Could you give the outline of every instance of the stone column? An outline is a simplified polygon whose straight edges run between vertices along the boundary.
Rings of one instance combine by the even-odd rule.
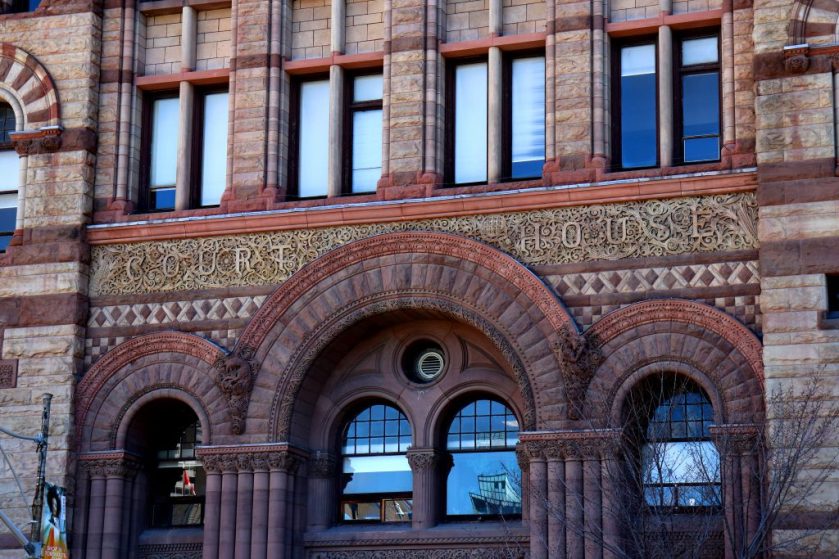
[[[343,141],[343,119],[344,109],[343,104],[344,82],[344,68],[333,64],[330,68],[330,88],[329,111],[330,118],[329,127],[328,180],[327,193],[330,198],[342,195],[343,179],[343,153],[342,149]]]
[[[584,481],[583,485],[584,503],[584,515],[586,534],[593,534],[585,539],[585,559],[601,559],[603,555],[602,542],[602,508],[601,477],[599,453],[592,452],[586,455],[583,463]]]
[[[125,488],[129,479],[136,473],[139,465],[131,461],[123,459],[109,460],[105,465],[106,489],[102,541],[102,559],[119,559],[124,556],[126,550],[122,549],[123,533],[129,527],[123,524],[124,510],[126,502],[125,495]]]
[[[759,448],[758,441],[758,428],[753,425],[720,425],[711,427],[711,433],[720,456],[722,495],[726,527],[730,534],[724,534],[726,559],[737,557],[731,542],[738,542],[737,546],[745,546],[758,529],[760,509],[760,503],[758,459]]]
[[[719,53],[721,72],[722,100],[722,144],[730,154],[734,151],[736,140],[735,103],[736,105],[735,92],[734,43],[733,2],[727,2],[728,9],[723,12],[721,24],[721,52]]]
[[[549,544],[547,507],[548,487],[547,466],[544,451],[544,445],[537,443],[525,443],[529,462],[530,538],[530,559],[549,559],[548,548]]]
[[[436,525],[440,509],[439,494],[443,476],[439,475],[441,465],[446,458],[450,459],[449,455],[432,448],[412,448],[407,451],[407,458],[412,471],[413,485],[413,507],[412,528],[417,529],[430,528]]]
[[[250,540],[250,551],[249,558],[254,559],[265,559],[267,555],[269,523],[269,505],[270,481],[268,456],[263,453],[257,453],[252,456],[253,466],[253,507]]]
[[[592,7],[593,12],[592,17],[592,98],[593,102],[592,119],[593,130],[592,135],[593,150],[592,159],[594,165],[601,168],[606,166],[606,143],[608,123],[606,119],[606,100],[607,74],[606,47],[607,37],[604,31],[605,24],[604,7],[604,0],[594,0]]]
[[[189,208],[191,200],[191,174],[192,142],[192,127],[194,100],[194,86],[189,82],[181,81],[179,91],[179,115],[176,184],[176,197],[175,204],[176,210],[184,210]]]
[[[76,486],[77,490],[75,502],[75,514],[73,515],[72,530],[73,535],[72,544],[70,551],[72,557],[82,557],[87,531],[89,499],[89,485],[90,481],[87,469],[85,463],[79,463],[78,468],[78,476],[76,480]]]
[[[220,457],[213,455],[206,455],[201,457],[206,476],[203,535],[203,556],[208,557],[218,557],[219,551],[219,541],[222,481]]]
[[[196,13],[195,8],[185,5],[182,9],[181,56],[181,72],[188,72],[195,69],[196,61],[197,36]]]
[[[602,510],[603,538],[603,555],[605,559],[617,559],[617,556],[609,549],[620,549],[620,524],[616,515],[618,508],[625,505],[619,501],[615,488],[618,472],[617,452],[619,448],[617,444],[612,444],[605,450],[601,464]]]
[[[336,493],[336,484],[339,468],[335,457],[326,451],[317,451],[308,461],[308,527],[313,530],[321,530],[330,526],[336,514],[334,505]]]
[[[290,513],[292,509],[293,495],[290,489],[290,478],[297,470],[300,464],[300,459],[289,452],[276,452],[269,455],[270,476],[269,481],[268,526],[268,546],[267,555],[268,559],[281,559],[290,557],[289,550],[291,543],[288,536],[292,530],[288,528],[292,519]]]
[[[548,523],[549,557],[561,557],[565,556],[566,540],[564,518],[566,506],[564,481],[565,477],[565,466],[564,461],[556,446],[552,445],[548,451],[548,460],[547,464],[548,472]]]
[[[331,2],[331,50],[333,54],[340,54],[344,52],[345,46],[346,18],[345,12],[346,10],[346,4],[345,0],[335,0]]]
[[[102,555],[102,546],[105,508],[106,504],[106,461],[94,461],[87,464],[91,482],[88,515],[88,526],[86,550],[85,558],[90,559],[100,559]]]
[[[658,84],[659,90],[658,94],[659,102],[659,150],[660,167],[666,167],[671,166],[673,162],[674,138],[673,69],[673,55],[672,30],[668,25],[659,26],[658,49]]]
[[[583,558],[585,551],[585,543],[582,533],[585,526],[585,503],[583,489],[583,465],[579,455],[572,450],[566,454],[565,470],[566,502],[565,516],[566,520],[566,542],[567,556],[571,558]]]
[[[487,130],[488,138],[487,161],[488,183],[497,183],[502,178],[503,144],[503,110],[503,66],[502,55],[499,47],[490,47],[488,54],[488,93]]]
[[[218,559],[233,559],[235,552],[236,520],[237,504],[237,482],[238,460],[235,454],[221,456],[222,482],[221,486],[219,542]]]
[[[254,481],[252,457],[249,453],[238,454],[237,492],[236,503],[235,559],[249,559],[251,549],[251,533],[253,517],[253,499]]]

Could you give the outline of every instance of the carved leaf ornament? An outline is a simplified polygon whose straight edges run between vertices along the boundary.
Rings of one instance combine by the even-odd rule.
[[[757,248],[757,205],[753,192],[724,195],[552,209],[386,223],[269,232],[244,235],[93,246],[91,291],[93,296],[203,289],[236,286],[275,285],[281,283],[306,264],[331,250],[350,242],[379,234],[402,231],[448,232],[469,237],[495,247],[528,265],[559,264],[592,260],[652,257],[686,253]]]

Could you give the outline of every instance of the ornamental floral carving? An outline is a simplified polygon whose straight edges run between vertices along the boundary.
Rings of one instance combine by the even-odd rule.
[[[568,404],[567,409],[567,418],[574,420],[582,419],[582,411],[585,404],[585,394],[590,382],[603,359],[596,334],[592,333],[585,335],[579,334],[568,327],[558,331],[558,340],[554,346],[561,363]]]
[[[253,385],[259,366],[257,362],[253,361],[254,351],[250,348],[240,348],[237,353],[225,356],[217,360],[214,366],[216,370],[215,382],[226,398],[232,425],[232,431],[236,434],[242,434],[245,429],[247,410]]]
[[[204,289],[233,286],[278,285],[303,266],[339,246],[374,235],[402,231],[421,231],[459,234],[486,243],[529,265],[559,264],[592,260],[650,257],[697,252],[757,249],[757,204],[753,193],[735,194],[528,211],[386,223],[271,232],[245,235],[93,246],[91,292],[94,296]]]

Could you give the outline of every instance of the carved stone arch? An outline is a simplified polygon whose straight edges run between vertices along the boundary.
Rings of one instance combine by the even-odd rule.
[[[839,0],[796,0],[792,8],[790,16],[788,45],[798,45],[807,44],[814,45],[835,43],[839,37]]]
[[[588,387],[586,400],[598,422],[604,426],[616,420],[614,411],[631,384],[650,374],[669,371],[691,378],[704,388],[715,405],[718,420],[728,423],[754,423],[764,411],[762,350],[760,342],[753,333],[735,319],[713,307],[692,301],[667,299],[640,302],[610,313],[588,331],[597,338],[602,360]]]
[[[81,452],[111,450],[124,434],[125,422],[131,418],[138,405],[159,398],[171,398],[179,400],[193,408],[205,429],[205,444],[230,431],[229,414],[224,395],[215,382],[214,364],[225,355],[220,348],[197,336],[175,332],[164,332],[137,337],[116,347],[93,365],[78,385],[76,392],[76,436]]]
[[[6,86],[6,90],[13,93],[23,109],[24,117],[24,129],[29,130],[36,130],[48,127],[57,127],[61,126],[60,115],[60,106],[55,85],[49,74],[42,64],[32,55],[20,48],[10,43],[0,43],[0,81]]]
[[[262,368],[254,388],[249,419],[255,427],[254,433],[264,432],[273,440],[286,440],[297,393],[308,368],[333,336],[370,315],[408,309],[423,309],[470,324],[489,337],[506,358],[532,405],[526,420],[534,427],[544,427],[564,414],[559,359],[554,349],[559,331],[578,329],[558,298],[541,280],[513,258],[485,244],[452,234],[421,232],[400,232],[376,236],[344,245],[302,268],[267,299],[242,336],[237,351],[252,349]],[[266,417],[254,417],[254,410],[270,409]]]

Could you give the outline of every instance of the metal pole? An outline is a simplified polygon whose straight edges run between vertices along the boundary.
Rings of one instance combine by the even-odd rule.
[[[39,454],[39,459],[37,481],[36,489],[32,507],[33,521],[30,539],[35,545],[41,541],[41,524],[44,496],[45,474],[47,449],[48,445],[49,429],[50,409],[52,394],[46,393],[43,397],[42,427],[37,447],[37,451]]]

